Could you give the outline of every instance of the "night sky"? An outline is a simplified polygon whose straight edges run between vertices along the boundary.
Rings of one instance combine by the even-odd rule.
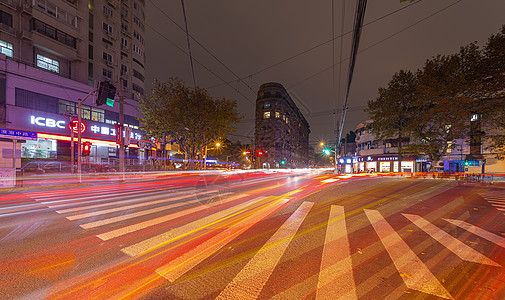
[[[332,22],[332,0],[269,0],[239,1],[235,0],[185,0],[185,5],[189,34],[196,40],[190,39],[197,85],[206,88],[216,97],[224,96],[236,100],[244,118],[235,135],[228,136],[231,141],[240,140],[247,143],[254,137],[254,118],[256,94],[260,85],[266,82],[278,82],[283,84],[311,126],[310,142],[313,146],[321,140],[335,141],[335,107],[339,119],[346,87],[353,25],[356,5],[356,1],[345,1],[344,32],[342,56],[343,60],[339,85],[342,12],[342,0],[334,0],[333,5],[334,10]],[[343,133],[356,129],[357,124],[367,119],[367,114],[363,112],[368,100],[376,98],[378,87],[385,87],[393,74],[401,69],[416,70],[422,67],[426,59],[438,54],[450,54],[458,51],[460,46],[476,41],[482,46],[491,34],[496,34],[505,22],[505,0],[474,1],[470,0],[400,2],[400,0],[368,1],[358,54],[349,99],[349,108]],[[171,19],[184,29],[184,20],[180,0],[146,0],[146,90],[149,91],[155,79],[163,81],[171,77],[178,77],[184,80],[189,86],[193,85],[185,33]],[[329,42],[332,38],[332,23],[335,43]],[[240,84],[234,74],[243,79]],[[203,49],[199,44],[203,45],[212,55]],[[311,52],[300,53],[315,47]],[[219,63],[213,55],[227,67]],[[228,86],[224,81],[231,82]]]

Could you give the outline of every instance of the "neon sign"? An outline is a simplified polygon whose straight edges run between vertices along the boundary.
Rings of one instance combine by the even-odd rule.
[[[53,120],[55,119],[41,117],[31,116],[30,121],[32,125],[54,128],[60,128],[64,129],[65,127],[65,121],[59,121]]]
[[[77,134],[79,133],[78,128],[78,120],[73,120],[69,125],[69,129],[75,133]],[[86,131],[86,127],[84,123],[81,120],[80,132],[83,133]]]

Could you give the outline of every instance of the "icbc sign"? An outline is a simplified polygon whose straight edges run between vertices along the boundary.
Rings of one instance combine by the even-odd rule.
[[[69,125],[69,129],[75,133],[76,134],[78,134],[78,120],[72,120]],[[83,133],[86,131],[86,127],[84,123],[81,120],[80,132]]]

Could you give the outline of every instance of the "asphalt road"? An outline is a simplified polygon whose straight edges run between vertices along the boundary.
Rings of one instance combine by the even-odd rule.
[[[122,183],[106,182],[46,189],[26,189],[0,195],[0,298],[53,299],[103,299],[126,298],[155,299],[357,299],[505,299],[505,188],[448,180],[370,176],[343,176],[313,172],[287,173],[239,173],[181,174]]]

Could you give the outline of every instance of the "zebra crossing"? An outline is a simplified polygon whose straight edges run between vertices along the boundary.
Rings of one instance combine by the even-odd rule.
[[[478,194],[482,197],[496,209],[504,213],[505,215],[505,192],[500,190],[501,191],[488,191]]]
[[[134,199],[122,199],[126,195],[118,196],[115,200],[104,203],[94,198],[87,198],[76,206],[75,198],[63,197],[48,202],[46,197],[37,199],[40,203],[48,205],[71,222],[80,222],[79,226],[84,229],[99,228],[104,225],[122,224],[115,228],[97,233],[96,237],[103,241],[111,240],[182,217],[188,216],[219,205],[227,205],[224,209],[216,211],[187,223],[121,248],[122,252],[132,258],[166,253],[164,249],[184,242],[191,238],[194,233],[224,228],[223,230],[157,268],[155,272],[172,283],[231,242],[247,230],[293,202],[295,193],[286,194],[281,196],[265,196],[255,197],[249,194],[223,194],[220,202],[199,203],[209,191],[197,197],[192,193],[183,192],[170,194],[170,197],[158,196],[139,202]],[[337,205],[331,205],[326,227],[319,273],[317,280],[316,299],[357,299],[357,289],[353,273],[353,267],[344,207]],[[297,208],[219,294],[216,299],[257,298],[302,224],[313,208],[315,203],[304,201]],[[364,209],[363,212],[393,263],[404,284],[410,289],[447,299],[453,298],[443,285],[378,210]],[[499,263],[485,256],[433,224],[419,215],[402,213],[403,218],[418,228],[431,238],[443,246],[461,260],[493,267],[502,267]],[[461,220],[443,218],[442,220],[499,246],[505,248],[505,238]],[[128,225],[120,223],[142,216],[161,214],[163,215]],[[120,213],[125,211],[129,213],[108,217],[108,214]]]

